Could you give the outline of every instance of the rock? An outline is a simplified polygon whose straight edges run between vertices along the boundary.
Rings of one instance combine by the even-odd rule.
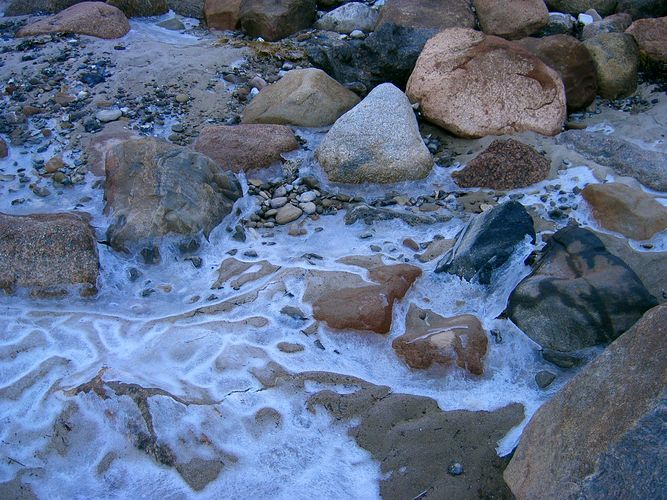
[[[667,154],[662,152],[646,150],[636,145],[622,139],[595,132],[589,132],[582,130],[569,130],[559,135],[555,141],[559,144],[564,144],[586,158],[604,166],[612,168],[618,175],[632,176],[649,188],[660,191],[667,191],[667,171],[664,167],[667,162]]]
[[[81,0],[11,0],[8,4],[4,11],[4,16],[18,16],[41,13],[55,13],[63,10],[77,3],[80,3]]]
[[[281,225],[285,225],[298,219],[302,214],[303,210],[289,203],[279,208],[275,216],[276,222]]]
[[[604,184],[591,184],[585,187],[581,194],[591,207],[593,215],[600,225],[609,230],[618,232],[629,238],[637,240],[644,240],[649,239],[659,232],[667,228],[667,208],[657,202],[655,198],[638,189],[619,183],[608,183]]]
[[[317,212],[317,206],[312,202],[305,202],[299,204],[299,208],[301,208],[306,215],[311,215]]]
[[[240,11],[240,22],[242,30],[250,36],[261,37],[269,41],[276,41],[312,25],[316,17],[316,0],[242,0]]]
[[[107,0],[106,4],[115,6],[122,11],[128,18],[133,17],[138,17],[157,16],[168,12],[169,8],[166,0]]]
[[[103,110],[99,111],[96,115],[97,120],[104,123],[114,121],[119,119],[122,115],[121,110],[116,109],[114,110]]]
[[[538,263],[530,275],[522,280],[510,296],[507,312],[511,320],[532,339],[545,348],[563,352],[570,352],[597,345],[611,342],[632,326],[645,311],[657,304],[656,299],[650,295],[635,273],[621,260],[608,252],[601,241],[591,231],[573,226],[569,226],[555,233],[549,240]]]
[[[223,169],[206,156],[155,138],[131,139],[115,146],[107,153],[105,162],[106,178],[105,188],[106,212],[111,212],[112,220],[107,232],[109,243],[115,250],[124,250],[138,243],[148,243],[168,233],[195,235],[202,231],[206,236],[230,212],[233,204],[242,194],[241,187],[234,174]]]
[[[639,52],[636,42],[631,35],[624,33],[604,33],[583,42],[589,51],[593,60],[598,80],[598,92],[601,97],[609,99],[615,99],[631,95],[636,89],[638,81]]]
[[[243,0],[205,0],[204,5],[204,17],[209,28],[224,30],[236,30],[240,28],[240,9]]]
[[[45,163],[44,167],[47,173],[54,173],[63,168],[67,166],[67,165],[60,156],[54,156]]]
[[[455,364],[473,374],[480,375],[484,372],[483,358],[486,354],[488,342],[486,334],[481,323],[475,316],[467,314],[449,318],[445,318],[429,310],[421,309],[411,303],[406,319],[405,333],[393,340],[392,346],[411,368],[422,369],[429,368],[434,362],[446,366]]]
[[[425,178],[432,168],[433,162],[430,152],[423,142],[412,107],[404,94],[392,84],[382,84],[374,89],[363,101],[338,119],[327,134],[315,154],[331,181],[347,183],[386,183]]]
[[[438,239],[434,239],[428,246],[422,254],[417,257],[420,262],[425,263],[434,260],[442,255],[453,247],[455,240],[449,239],[440,238]]]
[[[259,123],[288,124],[307,127],[324,127],[332,124],[343,114],[360,102],[359,98],[355,94],[327,75],[324,71],[313,68],[289,71],[277,82],[264,88],[259,93],[244,110],[242,118],[242,123]]]
[[[538,36],[548,36],[560,34],[566,34],[570,35],[573,33],[576,20],[569,14],[557,12],[549,12],[549,21],[546,27],[540,32]]]
[[[380,12],[380,16],[377,24],[378,30],[383,25],[387,23],[410,28],[441,30],[454,27],[475,28],[475,17],[470,0],[386,0]]]
[[[279,342],[276,347],[282,352],[291,354],[301,352],[305,350],[305,347],[301,344],[297,343],[283,342]]]
[[[535,237],[532,219],[521,203],[514,201],[507,201],[473,218],[457,237],[455,244],[438,263],[436,269],[437,273],[445,272],[459,276],[469,282],[476,276],[481,284],[491,284],[492,272],[499,268],[509,259],[516,248],[524,241],[526,236],[530,236],[534,243]]]
[[[474,5],[483,32],[509,39],[519,39],[535,33],[548,25],[549,15],[547,8],[542,0],[474,0]]]
[[[17,37],[35,36],[43,34],[58,33],[70,33],[94,36],[99,38],[108,39],[120,38],[129,32],[130,27],[127,18],[118,8],[101,2],[80,2],[52,16],[37,21],[22,28],[16,33]]]
[[[8,156],[9,152],[8,146],[6,142],[1,138],[0,139],[0,159],[5,158]]]
[[[625,32],[632,35],[639,47],[641,57],[649,61],[657,63],[667,64],[667,17],[663,17],[656,19],[643,19],[635,21]]]
[[[452,28],[439,33],[427,42],[408,81],[406,92],[411,101],[419,103],[424,118],[462,137],[473,138],[488,135],[501,135],[530,130],[547,135],[554,135],[560,132],[566,116],[566,102],[563,84],[558,74],[535,56],[517,45],[497,37],[485,35],[473,30],[458,28]]]
[[[550,161],[541,155],[532,147],[512,139],[506,140],[495,140],[482,152],[467,164],[464,169],[453,173],[452,176],[458,185],[462,187],[480,187],[501,190],[507,190],[525,187],[543,180],[548,176],[550,169]]]
[[[415,214],[407,212],[378,207],[374,207],[361,203],[349,207],[345,217],[345,224],[350,225],[355,223],[360,220],[369,226],[377,221],[398,219],[410,226],[430,225],[440,222],[446,222],[452,218],[448,216],[431,216]]]
[[[649,17],[658,17],[667,16],[667,2],[664,0],[618,0],[617,11],[629,13],[634,19],[637,19]]]
[[[281,125],[244,124],[232,126],[207,126],[202,128],[194,146],[195,150],[209,157],[226,169],[236,172],[259,168],[263,168],[281,160],[281,154],[298,148],[298,143],[292,131],[289,127]]]
[[[556,375],[548,371],[542,370],[535,375],[535,379],[536,383],[540,389],[544,389],[551,385],[555,379]]]
[[[632,19],[630,15],[625,13],[619,13],[607,17],[602,20],[594,22],[585,26],[582,31],[582,40],[592,38],[602,33],[610,33],[614,32],[618,33],[622,33],[629,27],[632,22]]]
[[[564,85],[568,110],[573,111],[584,109],[592,103],[597,93],[597,75],[592,58],[587,48],[574,37],[566,35],[555,35],[542,38],[525,38],[516,42],[524,48],[536,55],[545,63],[559,73]]]
[[[550,11],[555,11],[567,13],[575,15],[585,12],[589,9],[593,9],[603,16],[609,15],[613,13],[616,6],[617,0],[545,0],[546,5],[548,6]]]
[[[313,316],[315,320],[324,322],[332,329],[367,331],[383,334],[388,333],[391,327],[393,306],[394,302],[404,297],[408,290],[421,274],[421,269],[407,264],[384,265],[381,260],[369,260],[363,257],[358,258],[350,257],[339,261],[344,264],[356,265],[367,269],[370,281],[366,281],[356,274],[350,272],[308,271],[306,277],[306,290],[302,299],[312,305]]]
[[[195,18],[198,19],[204,19],[204,6],[205,0],[167,0],[169,9],[182,16]]]
[[[163,28],[173,31],[182,31],[186,29],[185,25],[181,21],[178,17],[174,17],[158,23],[156,24]],[[179,102],[177,96],[175,101]]]
[[[365,4],[357,2],[347,3],[326,14],[317,21],[316,26],[318,29],[348,34],[355,30],[360,30],[364,32],[368,32],[373,31],[378,19],[378,11]]]
[[[635,498],[659,498],[667,489],[667,471],[664,458],[667,441],[664,431],[667,396],[665,389],[667,382],[667,306],[663,305],[650,310],[630,329],[580,372],[533,416],[523,433],[518,447],[504,474],[507,483],[518,498],[608,498],[620,495]]]
[[[78,285],[82,296],[90,296],[97,292],[96,284],[99,272],[99,261],[95,233],[89,224],[90,217],[85,213],[66,213],[37,214],[25,215],[11,215],[0,213],[0,289],[11,294],[16,287],[25,287],[32,290],[33,295],[63,292],[66,286]]]
[[[337,37],[323,39],[324,35],[318,36],[316,40],[306,48],[307,55],[313,65],[322,69],[339,82],[349,87],[361,87],[360,93],[365,94],[373,88],[383,83],[391,83],[400,88],[404,87],[426,42],[437,30],[430,29],[411,28],[385,23],[363,40],[342,40]]]

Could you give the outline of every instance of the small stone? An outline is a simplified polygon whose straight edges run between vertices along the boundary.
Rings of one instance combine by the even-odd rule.
[[[293,306],[285,306],[281,309],[280,313],[286,315],[294,319],[302,320],[306,320],[307,318],[306,314],[302,310],[297,307]]]
[[[188,102],[190,98],[189,97],[187,94],[179,93],[181,94],[177,94],[175,98],[176,102],[183,104],[184,103]]]
[[[453,476],[458,476],[464,473],[464,469],[462,464],[457,462],[453,462],[455,463],[450,464],[448,468],[448,473]]]
[[[51,173],[55,173],[60,169],[66,166],[66,164],[63,159],[57,156],[54,156],[46,162],[45,167],[46,172]]]
[[[360,39],[365,37],[365,35],[363,31],[359,30],[354,30],[349,34],[350,38],[356,39]]]
[[[111,122],[118,120],[122,116],[122,112],[117,109],[115,110],[101,110],[95,115],[98,120],[103,123]]]
[[[303,211],[299,208],[291,204],[286,204],[285,206],[281,207],[276,215],[276,222],[282,225],[287,224],[296,220],[302,215]]]
[[[403,245],[408,248],[414,251],[418,251],[420,248],[418,244],[413,240],[409,238],[407,238],[403,240]]]
[[[286,205],[288,201],[288,197],[280,197],[278,198],[274,198],[269,201],[271,207],[275,209],[278,209]]]
[[[285,342],[281,342],[277,344],[277,348],[282,352],[287,353],[294,353],[301,352],[305,350],[305,348],[302,344],[296,343]]]
[[[544,389],[548,387],[555,380],[556,376],[554,373],[544,370],[542,370],[535,375],[535,380],[537,384],[540,389]]]
[[[308,203],[300,203],[299,206],[303,211],[306,215],[311,215],[317,212],[317,208],[315,204],[311,202],[306,202]]]

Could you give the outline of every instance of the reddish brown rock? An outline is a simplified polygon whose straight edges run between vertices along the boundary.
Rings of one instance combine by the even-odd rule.
[[[475,24],[475,18],[470,0],[387,0],[381,10],[377,28],[387,23],[405,27],[414,28],[436,29],[440,30],[453,27],[473,28]]]
[[[535,33],[547,25],[549,20],[548,9],[542,0],[474,0],[474,4],[481,27],[485,33],[509,39],[518,39]]]
[[[468,164],[464,169],[453,173],[452,176],[458,185],[462,187],[480,187],[506,190],[524,187],[544,180],[550,172],[550,161],[538,153],[534,148],[515,140],[495,140],[482,152],[472,160]]]
[[[667,64],[667,16],[655,19],[641,19],[634,22],[625,32],[633,36],[637,43],[642,57],[654,62]]]
[[[224,30],[235,30],[240,28],[240,9],[242,0],[205,0],[204,7],[204,14],[206,22],[209,28]]]
[[[291,129],[283,125],[257,124],[244,124],[233,126],[209,126],[202,128],[200,135],[194,145],[195,150],[207,156],[226,169],[236,172],[259,168],[263,168],[281,160],[281,154],[298,148],[298,143]]]
[[[119,38],[128,33],[130,28],[129,23],[122,11],[115,7],[102,2],[80,2],[52,16],[37,21],[20,29],[15,35],[19,37],[34,36],[52,33],[71,33],[94,36],[99,38],[110,39]]]
[[[481,375],[484,371],[483,359],[487,351],[488,342],[486,334],[480,321],[475,316],[467,314],[449,318],[443,317],[429,310],[421,309],[414,305],[411,305],[406,318],[405,333],[392,342],[392,346],[410,367],[420,369],[429,368],[434,362],[445,366],[454,364],[476,375]]]
[[[263,38],[269,41],[276,41],[299,31],[310,27],[316,19],[316,0],[243,0],[240,9],[240,23],[243,31],[249,35]]]

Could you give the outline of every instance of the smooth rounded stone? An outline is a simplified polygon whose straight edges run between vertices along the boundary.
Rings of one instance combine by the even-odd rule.
[[[639,47],[641,57],[653,62],[658,63],[667,64],[667,16],[655,19],[643,19],[635,21],[625,32],[632,35]]]
[[[316,19],[316,0],[243,0],[240,9],[240,24],[243,31],[250,36],[259,37],[269,41],[277,41],[296,32],[310,27]]]
[[[457,235],[455,244],[438,263],[435,272],[440,273],[444,272],[457,275],[468,281],[477,278],[481,284],[491,284],[493,272],[507,262],[516,248],[529,236],[534,243],[535,233],[532,219],[523,206],[518,201],[507,201],[473,218],[463,230]]]
[[[582,25],[587,26],[592,24],[595,22],[595,18],[591,15],[587,13],[580,13],[577,18],[578,23]]]
[[[667,16],[667,2],[664,0],[618,0],[617,9],[618,12],[627,12],[636,20],[642,18],[662,17]]]
[[[301,352],[305,350],[305,347],[301,344],[297,343],[283,342],[279,342],[276,347],[282,352],[291,354]]]
[[[348,34],[356,30],[368,32],[373,31],[378,19],[378,11],[363,3],[357,2],[347,3],[327,13],[317,21],[316,26],[318,29]]]
[[[299,208],[289,203],[279,208],[275,216],[277,224],[284,225],[294,221],[298,219],[302,215],[303,211]]]
[[[556,375],[553,373],[545,370],[541,370],[535,375],[535,379],[536,383],[540,389],[544,389],[551,385],[556,378]]]
[[[54,33],[72,33],[92,36],[105,39],[120,38],[129,32],[130,26],[126,16],[117,8],[102,2],[80,2],[52,16],[37,21],[22,28],[16,33],[16,37],[23,37]]]
[[[461,137],[474,138],[490,135],[502,135],[525,131],[533,131],[546,135],[554,135],[560,132],[566,117],[566,101],[564,87],[559,75],[534,55],[514,43],[469,29],[451,28],[436,35],[427,42],[408,81],[406,93],[412,102],[419,103],[424,118]]]
[[[378,183],[386,183],[425,178],[430,173],[433,163],[430,152],[422,140],[413,110],[405,94],[391,84],[382,84],[374,89],[363,101],[338,119],[327,134],[315,154],[331,181],[356,184],[365,182]]]
[[[115,6],[123,12],[128,18],[137,17],[158,16],[167,13],[169,9],[167,0],[107,0],[107,4]]]
[[[378,28],[387,23],[410,28],[421,28],[441,30],[454,27],[475,28],[475,16],[473,12],[471,0],[386,0],[380,11],[380,16],[377,24]]]
[[[242,189],[235,175],[201,154],[156,138],[129,139],[113,147],[107,152],[105,161],[106,181],[105,186],[106,212],[112,215],[111,223],[107,231],[107,238],[112,248],[123,251],[141,244],[148,244],[164,235],[172,233],[192,236],[202,232],[207,236],[231,210],[234,202],[242,196]]]
[[[282,185],[276,188],[273,193],[273,198],[278,198],[285,197],[288,195],[288,191],[286,187]]]
[[[97,120],[104,123],[115,121],[119,119],[122,115],[122,111],[118,109],[113,110],[101,110],[95,115]]]
[[[620,495],[635,498],[661,498],[667,490],[667,477],[664,457],[667,446],[667,435],[664,430],[667,407],[667,304],[650,310],[629,330],[582,370],[535,413],[525,429],[511,461],[504,472],[505,480],[517,498],[614,498]]]
[[[308,127],[323,127],[333,124],[338,118],[361,101],[358,96],[327,75],[323,70],[312,68],[307,69],[288,71],[280,80],[262,89],[245,109],[242,116],[242,123],[262,123],[287,124]]]
[[[168,19],[164,21],[157,23],[157,25],[163,28],[173,31],[180,31],[185,30],[185,26],[178,17],[173,17],[175,18]],[[178,103],[178,98],[177,101]]]
[[[657,202],[655,198],[638,189],[619,183],[608,183],[604,184],[590,184],[584,188],[581,194],[591,207],[594,218],[606,229],[618,232],[629,238],[637,240],[645,240],[650,238],[667,227],[667,208]]]
[[[619,13],[607,17],[603,19],[584,26],[581,37],[584,40],[594,37],[602,33],[610,33],[614,32],[621,33],[625,32],[632,22],[632,18],[629,14],[623,13]]]
[[[544,0],[550,11],[554,11],[567,13],[575,15],[586,12],[588,9],[593,9],[603,16],[609,15],[614,13],[616,8],[617,0]]]
[[[468,163],[463,170],[453,172],[452,177],[460,187],[481,187],[502,190],[507,190],[525,187],[543,180],[548,176],[550,169],[550,161],[541,155],[532,147],[510,138],[509,140],[495,140],[482,152]]]
[[[364,36],[366,36],[364,32],[360,30],[354,30],[350,32],[349,36],[354,39],[361,39],[366,37]]]
[[[474,0],[473,3],[483,32],[492,35],[496,35],[508,39],[519,39],[535,33],[548,25],[549,19],[548,9],[542,0]]]
[[[205,0],[204,5],[204,17],[209,28],[223,30],[237,30],[240,26],[240,9],[243,0]]]
[[[271,208],[276,209],[280,208],[286,205],[288,201],[288,197],[277,197],[279,198],[274,198],[269,201]]]
[[[55,213],[49,214],[11,215],[0,213],[0,288],[8,293],[13,293],[16,287],[25,287],[30,289],[34,295],[51,292],[58,293],[71,284],[81,286],[80,292],[83,297],[97,293],[96,284],[99,272],[99,263],[96,234],[89,222],[91,217],[83,213]]]
[[[591,54],[597,74],[598,82],[598,92],[601,97],[609,99],[615,99],[629,96],[636,90],[638,82],[639,49],[632,35],[624,33],[604,33],[583,42]]]
[[[207,126],[202,128],[194,146],[195,150],[209,157],[226,169],[236,172],[265,167],[282,160],[281,154],[297,149],[299,145],[293,132],[289,127],[282,125],[254,124],[243,124],[231,126]]]
[[[313,191],[307,191],[298,196],[299,201],[306,203],[306,202],[310,202],[314,201],[317,197],[317,194]]]
[[[392,346],[398,355],[403,358],[410,367],[417,369],[427,369],[434,363],[447,366],[455,364],[461,368],[475,375],[481,375],[484,371],[483,359],[487,351],[488,342],[486,333],[479,319],[469,314],[446,318],[426,309],[421,309],[411,303],[406,318],[405,333],[393,340]]]
[[[525,38],[515,42],[537,56],[560,75],[564,85],[568,111],[574,111],[584,109],[592,103],[597,93],[597,75],[592,58],[587,48],[574,37],[566,35],[556,35],[540,38]]]
[[[44,165],[44,167],[47,173],[54,173],[63,168],[67,166],[67,165],[60,156],[54,156],[47,161]]]
[[[574,226],[568,226],[552,235],[543,251],[539,261],[531,273],[519,283],[510,296],[507,311],[509,317],[521,330],[542,347],[562,352],[571,352],[597,345],[611,342],[632,326],[644,312],[657,304],[656,299],[650,295],[638,277],[622,260],[608,252],[602,242],[590,231]]]
[[[317,212],[317,207],[314,203],[310,202],[304,202],[299,204],[299,206],[303,211],[306,215],[311,215]]]

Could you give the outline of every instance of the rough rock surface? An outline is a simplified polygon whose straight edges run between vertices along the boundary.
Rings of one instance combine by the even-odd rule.
[[[209,126],[203,127],[194,145],[194,149],[212,159],[222,168],[236,172],[259,168],[263,168],[281,160],[281,154],[298,148],[298,143],[292,131],[289,127],[281,125],[246,124],[231,126]]]
[[[613,13],[617,3],[617,0],[546,0],[545,2],[551,11],[563,12],[571,14],[575,16],[590,9],[595,9],[600,15],[605,16]]]
[[[475,28],[475,16],[472,9],[472,2],[468,0],[386,0],[380,12],[380,17],[378,21],[378,28],[387,23],[405,27],[441,30],[452,27]]]
[[[569,226],[555,233],[549,240],[538,263],[531,274],[519,283],[510,296],[508,310],[510,319],[531,338],[543,347],[562,352],[569,352],[592,346],[611,342],[633,325],[645,311],[657,304],[656,299],[650,295],[636,274],[621,260],[608,252],[601,241],[591,231],[573,226]]]
[[[115,6],[119,9],[128,17],[136,17],[157,16],[168,12],[169,8],[166,0],[107,0],[106,4]]]
[[[468,314],[447,318],[441,316],[429,310],[419,308],[412,303],[407,314],[404,334],[393,340],[392,346],[410,367],[420,369],[429,368],[434,362],[446,366],[455,364],[473,374],[480,375],[484,373],[484,366],[483,359],[487,351],[488,342],[486,334],[482,325],[478,318]]]
[[[9,2],[4,11],[4,16],[19,16],[40,13],[56,13],[82,1],[80,0],[13,0]]]
[[[660,63],[667,64],[667,17],[663,17],[656,19],[641,19],[634,22],[625,32],[632,35],[639,47],[640,55],[650,61]]]
[[[650,17],[658,17],[667,16],[667,2],[664,0],[618,0],[617,9],[620,12],[627,12],[635,19]]]
[[[457,237],[454,247],[446,253],[442,260],[437,263],[436,272],[445,272],[457,275],[469,281],[477,277],[480,283],[490,284],[493,272],[504,264],[510,257],[518,245],[522,243],[528,234],[534,242],[535,236],[532,219],[523,206],[517,201],[508,201],[475,217]]]
[[[547,7],[542,0],[474,0],[474,4],[481,28],[485,33],[509,39],[519,39],[535,33],[547,26],[549,19]]]
[[[467,164],[464,169],[455,172],[451,175],[460,187],[481,187],[502,190],[514,189],[527,186],[544,180],[550,172],[550,161],[538,153],[535,149],[528,145],[512,139],[506,140],[495,140],[482,152]]]
[[[250,36],[261,37],[269,41],[276,41],[312,25],[316,17],[316,0],[243,0],[240,9],[240,22],[242,30]]]
[[[626,97],[635,91],[638,83],[639,51],[637,45],[632,35],[625,33],[604,33],[584,41],[585,45],[592,57],[598,80],[598,92],[601,97],[612,99]]]
[[[17,287],[25,287],[31,289],[36,293],[53,291],[57,293],[69,285],[81,285],[81,295],[90,295],[96,293],[96,283],[99,272],[99,265],[96,236],[90,225],[88,214],[68,213],[38,214],[18,216],[0,213],[0,288],[10,293]]]
[[[625,32],[632,22],[632,17],[626,13],[619,13],[606,17],[602,20],[591,23],[583,27],[581,36],[582,40],[592,38],[602,33],[621,33]]]
[[[535,414],[524,431],[517,449],[504,474],[505,479],[517,498],[607,498],[620,496],[631,498],[660,498],[667,489],[667,464],[665,460],[667,437],[664,431],[667,408],[667,304],[650,310],[629,330],[586,367]]]
[[[204,14],[206,22],[209,28],[224,30],[237,30],[240,26],[240,11],[242,0],[205,0],[204,7]]]
[[[534,55],[513,43],[469,29],[453,28],[439,33],[428,41],[418,60],[407,85],[407,93],[411,101],[420,103],[423,117],[461,137],[473,138],[488,135],[501,135],[530,130],[547,135],[554,135],[560,132],[566,116],[566,102],[563,84],[558,74]]]
[[[378,11],[361,2],[353,2],[347,3],[326,14],[317,21],[316,26],[319,29],[348,34],[355,30],[360,30],[366,32],[373,31],[378,19]]]
[[[316,152],[316,157],[332,182],[361,183],[365,182],[384,183],[423,178],[427,176],[431,170],[433,162],[430,152],[423,142],[413,110],[406,96],[397,88],[391,84],[382,84],[374,89],[363,101],[339,118],[327,134]]]
[[[112,222],[106,234],[112,248],[124,250],[136,243],[150,242],[168,233],[195,235],[201,231],[206,235],[230,212],[234,201],[242,195],[241,187],[234,174],[223,169],[206,156],[155,138],[132,139],[113,147],[107,154],[105,165],[107,179],[105,185],[106,211],[112,212]]]
[[[129,32],[130,27],[127,18],[117,7],[100,2],[80,2],[52,16],[39,20],[20,29],[15,35],[19,37],[35,36],[43,34],[58,33],[73,33],[93,36],[106,39],[120,38]]]
[[[204,19],[204,0],[167,0],[168,2],[169,9],[173,10],[175,13],[186,17],[190,17],[198,19]]]
[[[620,183],[608,183],[604,184],[589,184],[581,193],[592,209],[593,215],[602,227],[622,234],[629,238],[640,240],[646,240],[667,227],[667,208],[657,202],[654,198],[643,191]]]
[[[262,89],[244,110],[242,118],[242,123],[261,123],[288,124],[307,127],[323,127],[333,124],[338,118],[361,101],[358,96],[327,75],[324,71],[313,68],[306,69],[289,71],[277,82]]]

